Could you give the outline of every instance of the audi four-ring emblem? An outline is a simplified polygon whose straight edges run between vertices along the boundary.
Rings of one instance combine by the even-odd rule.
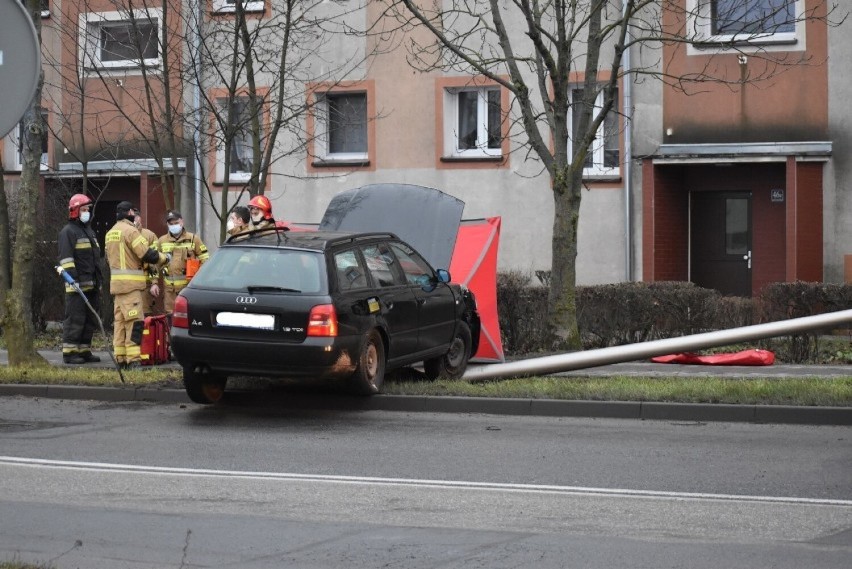
[[[238,296],[240,297],[236,297],[236,303],[241,304],[253,304],[257,303],[258,298],[251,296]]]

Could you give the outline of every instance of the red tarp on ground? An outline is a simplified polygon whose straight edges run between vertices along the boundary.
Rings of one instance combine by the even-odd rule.
[[[497,308],[497,292],[496,279],[497,259],[501,222],[501,217],[492,217],[484,219],[461,221],[450,265],[450,271],[453,282],[465,285],[474,293],[481,322],[480,344],[477,352],[471,358],[483,361],[505,361],[500,332]]]
[[[734,353],[730,353],[710,355],[700,355],[688,352],[651,358],[651,362],[658,363],[694,364],[701,365],[727,365],[756,366],[773,365],[775,358],[774,353],[770,351],[755,349],[751,349]]]
[[[471,358],[481,361],[498,362],[505,362],[500,332],[496,296],[496,277],[497,259],[501,222],[501,216],[475,220],[461,220],[449,269],[454,282],[467,286],[475,295],[481,322],[480,341],[478,351]],[[289,227],[291,231],[317,231],[317,225],[284,221],[277,223]]]

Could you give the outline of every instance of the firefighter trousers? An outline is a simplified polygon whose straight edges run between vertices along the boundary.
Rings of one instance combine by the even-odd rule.
[[[85,356],[91,353],[91,344],[94,333],[98,326],[96,317],[88,307],[79,293],[75,292],[65,294],[65,311],[63,323],[62,342],[62,352],[65,357],[77,355]],[[84,291],[86,299],[95,311],[100,311],[100,296],[97,289]]]
[[[115,359],[118,364],[131,364],[141,362],[141,343],[144,324],[143,297],[141,289],[127,293],[114,295],[114,311],[113,344]]]

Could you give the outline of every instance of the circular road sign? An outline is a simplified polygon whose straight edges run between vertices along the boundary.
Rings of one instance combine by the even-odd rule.
[[[0,137],[5,136],[17,125],[25,113],[37,88],[40,71],[40,49],[36,31],[28,11],[18,0],[0,0]]]

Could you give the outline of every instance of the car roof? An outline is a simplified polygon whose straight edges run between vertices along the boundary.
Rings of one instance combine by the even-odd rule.
[[[286,228],[266,228],[233,235],[222,246],[253,246],[297,248],[324,251],[332,247],[345,244],[379,239],[388,239],[399,240],[395,233],[385,232],[370,232],[358,233],[327,231],[291,231]]]

